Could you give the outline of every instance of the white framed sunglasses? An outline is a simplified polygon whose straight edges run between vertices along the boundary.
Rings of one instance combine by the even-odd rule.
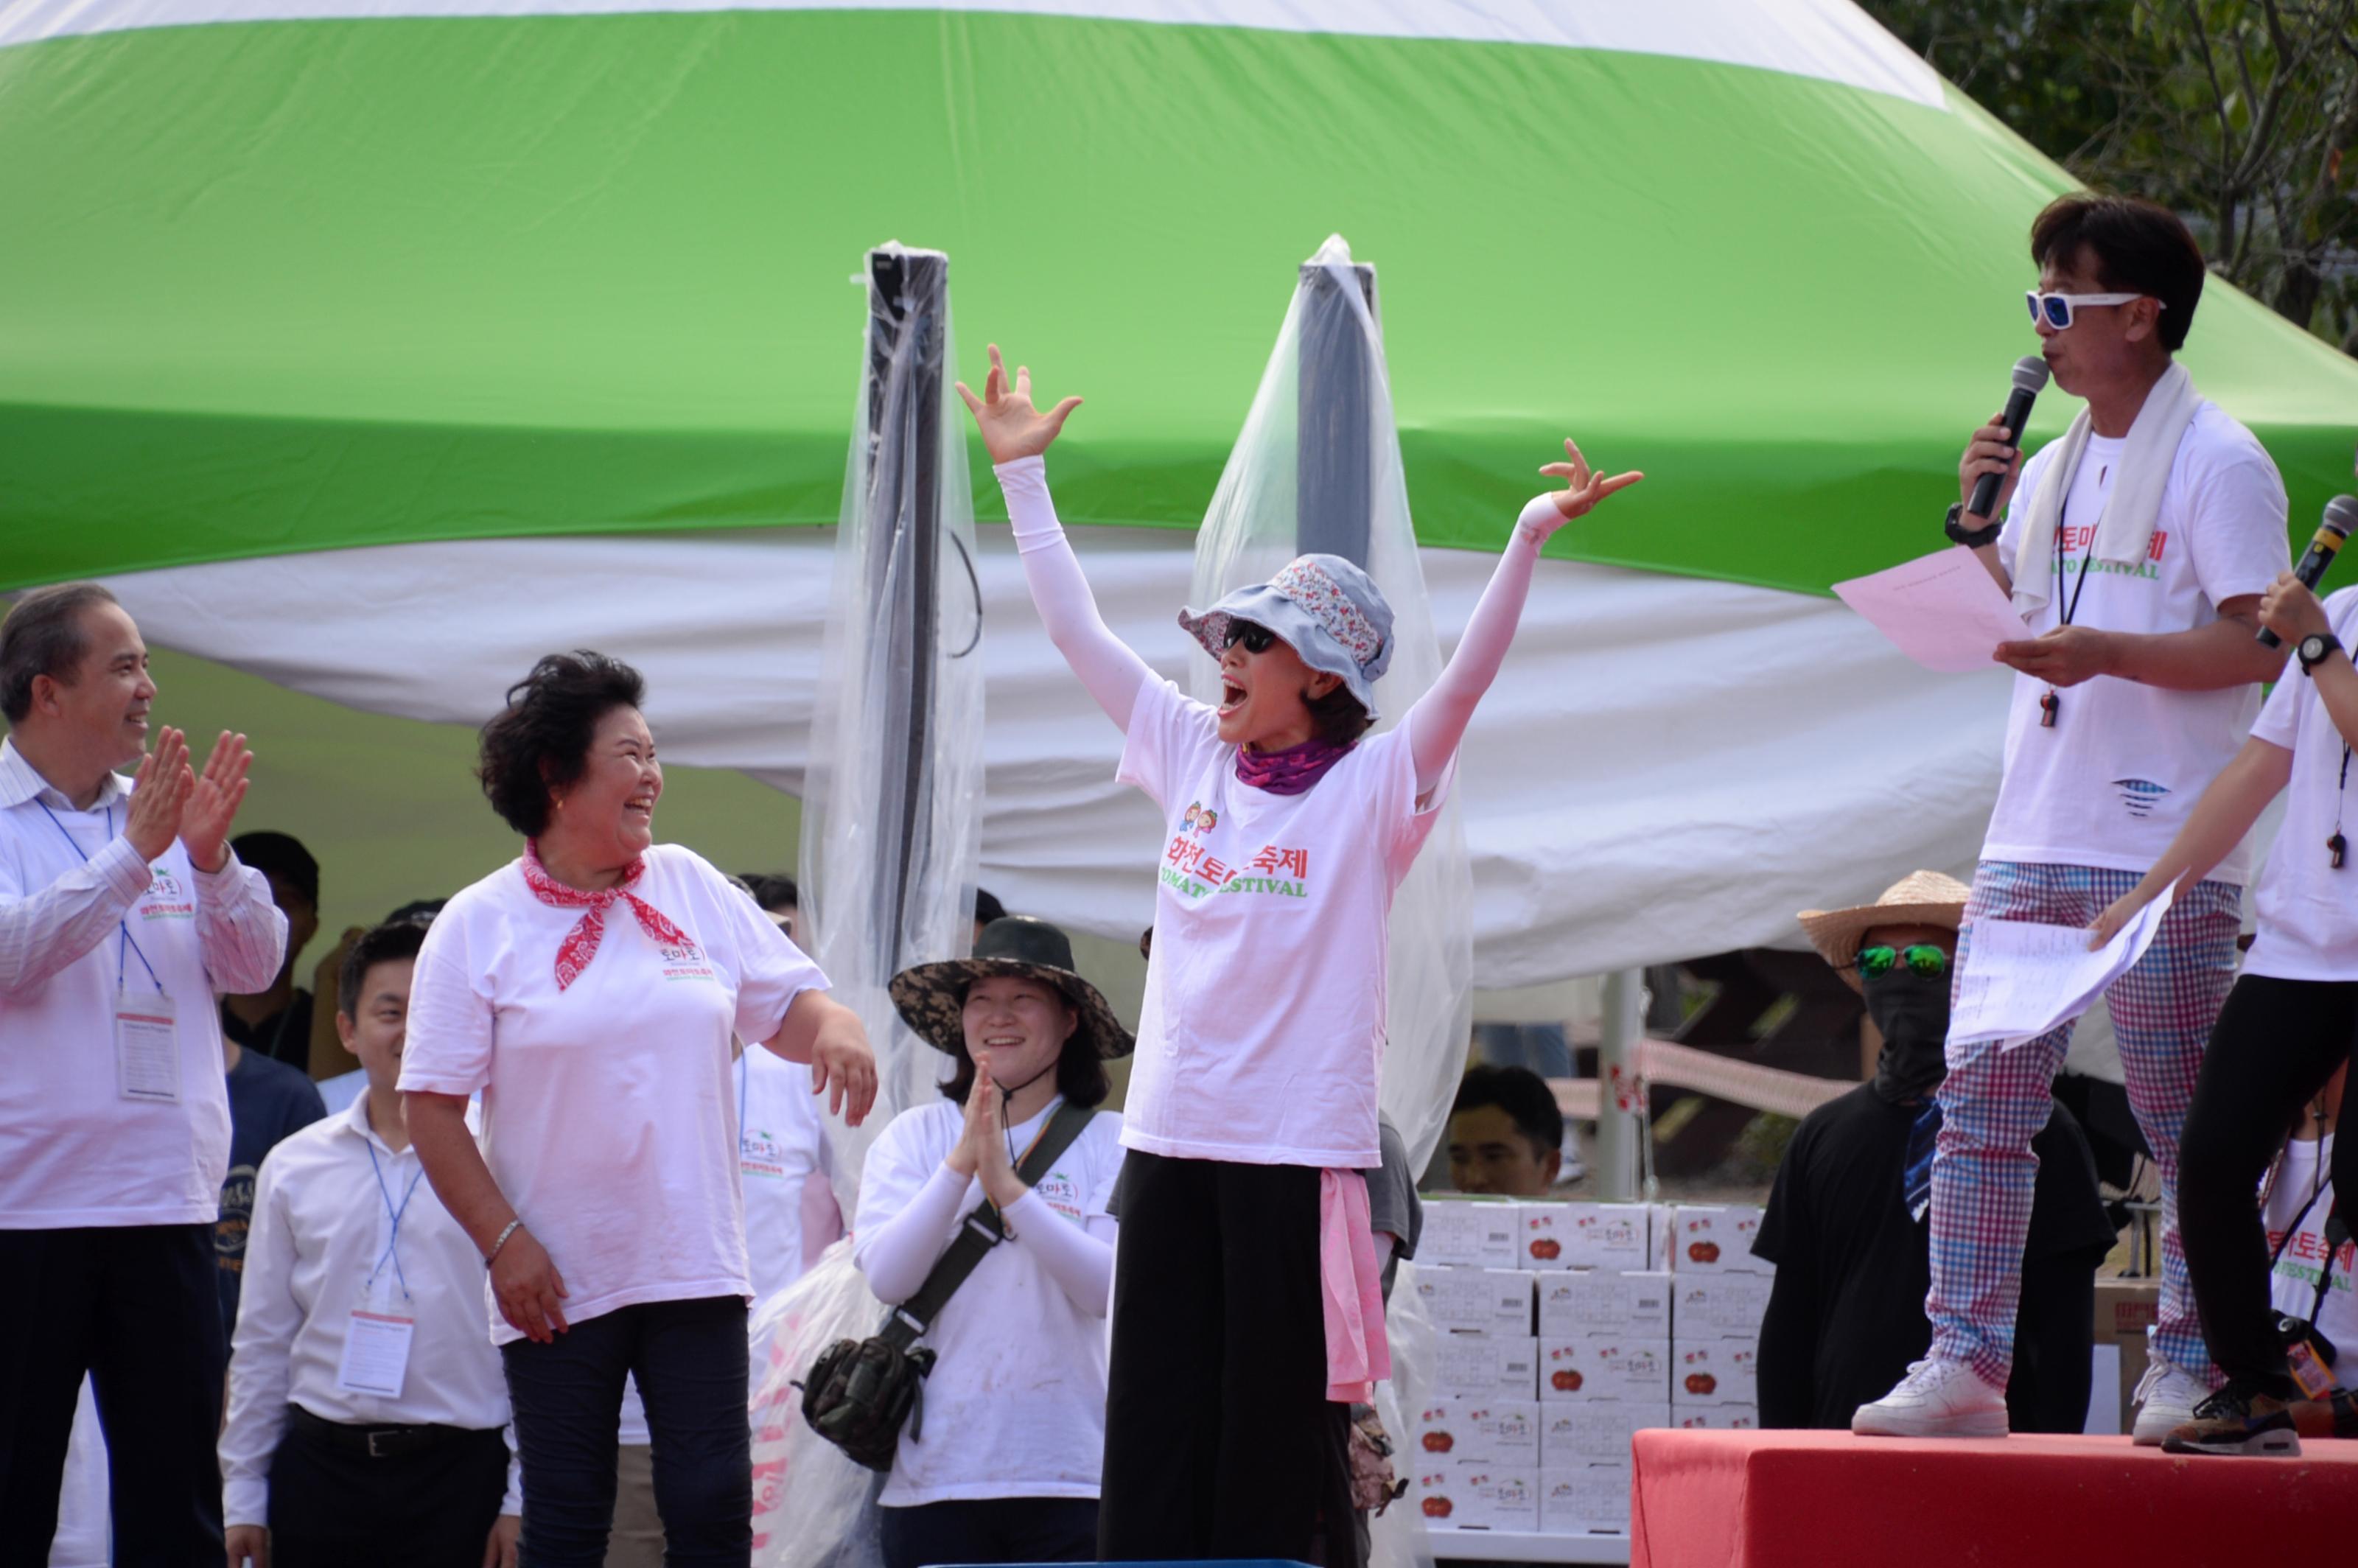
[[[2042,320],[2058,330],[2069,330],[2073,323],[2075,310],[2080,308],[2122,305],[2149,297],[2139,293],[2120,292],[2076,294],[2032,291],[2027,291],[2026,297],[2030,316],[2035,324]],[[2167,309],[2166,303],[2157,301],[2158,308]]]

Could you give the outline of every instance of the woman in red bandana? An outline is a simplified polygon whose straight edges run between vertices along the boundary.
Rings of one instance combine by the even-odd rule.
[[[1375,685],[1393,655],[1392,611],[1361,568],[1334,555],[1303,555],[1271,578],[1178,619],[1221,669],[1220,706],[1189,701],[1106,628],[1049,500],[1043,456],[1079,399],[1036,410],[1023,368],[1010,382],[995,347],[983,396],[964,388],[1005,494],[1029,589],[1052,641],[1127,740],[1119,776],[1154,798],[1165,815],[1152,952],[1127,1104],[1099,1537],[1104,1559],[1309,1558],[1323,1528],[1328,1564],[1354,1560],[1348,1492],[1337,1490],[1347,1405],[1390,1374],[1363,1172],[1380,1165],[1377,1100],[1384,1032],[1390,905],[1444,801],[1460,737],[1504,659],[1546,537],[1641,476],[1593,473],[1574,445],[1541,471],[1567,481],[1522,509],[1491,581],[1443,675],[1388,733],[1375,734]]]
[[[495,810],[525,839],[523,856],[453,897],[436,920],[416,961],[400,1084],[416,1151],[435,1190],[487,1258],[492,1336],[502,1346],[525,1478],[524,1568],[600,1568],[616,1496],[617,1429],[626,1375],[634,1375],[646,1408],[669,1563],[746,1566],[752,1547],[746,1313],[750,1295],[730,1065],[741,1040],[811,1066],[813,1087],[852,1124],[864,1118],[875,1092],[874,1058],[855,1014],[825,996],[826,978],[753,903],[689,849],[654,843],[651,819],[664,783],[636,671],[589,652],[544,657],[482,731],[481,779]],[[467,1123],[469,1096],[482,1096],[481,1148]],[[372,1340],[406,1353],[398,1318]]]

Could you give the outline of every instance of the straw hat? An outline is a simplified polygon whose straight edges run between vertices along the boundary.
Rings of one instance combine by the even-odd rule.
[[[1863,989],[1855,965],[1864,934],[1876,926],[1916,925],[1942,926],[1953,930],[1959,926],[1970,892],[1968,885],[1941,872],[1919,870],[1885,891],[1874,903],[1833,911],[1802,911],[1799,922],[1819,953],[1855,990]]]

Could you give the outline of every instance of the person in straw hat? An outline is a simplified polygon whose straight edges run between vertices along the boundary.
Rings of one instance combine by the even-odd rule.
[[[1134,1043],[1098,989],[1076,973],[1067,935],[1044,920],[1008,915],[985,926],[969,958],[914,966],[892,978],[889,992],[908,1027],[954,1064],[942,1100],[896,1116],[866,1157],[852,1256],[878,1298],[895,1306],[914,1296],[966,1220],[986,1199],[999,1210],[1007,1230],[934,1319],[925,1337],[938,1358],[925,1383],[923,1436],[905,1430],[879,1503],[885,1568],[942,1563],[1094,1561],[1107,1387],[1107,1318],[1118,1227],[1109,1209],[1123,1158],[1120,1116],[1098,1110],[1033,1185],[1018,1171],[1061,1105],[1095,1108],[1110,1093],[1105,1062],[1129,1054]]]
[[[1753,1251],[1777,1266],[1759,1343],[1758,1406],[1763,1428],[1850,1428],[1854,1411],[1901,1379],[1928,1348],[1929,1232],[1925,1221],[1950,1010],[1950,973],[1968,888],[1944,874],[1917,871],[1870,904],[1799,916],[1816,949],[1864,999],[1882,1042],[1874,1078],[1813,1111],[1800,1126],[1780,1165]],[[2081,1432],[2090,1393],[2093,1271],[2115,1239],[2098,1195],[2093,1156],[2078,1122],[2058,1103],[2032,1145],[2039,1160],[2006,1412],[2015,1431]]]
[[[1390,731],[1375,735],[1375,687],[1395,653],[1391,609],[1363,569],[1334,555],[1312,554],[1178,622],[1220,666],[1220,705],[1189,701],[1106,627],[1050,500],[1043,456],[1080,399],[1037,409],[1024,367],[1009,376],[995,345],[982,396],[961,385],[1005,492],[1026,582],[1050,638],[1127,741],[1119,776],[1153,798],[1165,820],[1141,1049],[1126,1107],[1125,1249],[1115,1287],[1100,1552],[1108,1561],[1306,1557],[1319,1535],[1325,1456],[1337,1450],[1348,1406],[1390,1373],[1364,1172],[1379,1167],[1379,1117],[1390,904],[1444,804],[1460,738],[1506,657],[1546,538],[1643,476],[1593,471],[1575,446],[1541,470],[1566,483],[1527,503],[1447,667]]]

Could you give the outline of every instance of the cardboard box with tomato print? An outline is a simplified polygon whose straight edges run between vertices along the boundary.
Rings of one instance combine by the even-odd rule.
[[[1568,1466],[1551,1466],[1541,1472],[1539,1520],[1541,1533],[1555,1535],[1627,1535],[1630,1514],[1630,1466],[1626,1460],[1619,1463],[1596,1463]]]
[[[1476,1463],[1532,1467],[1540,1457],[1541,1408],[1535,1400],[1432,1400],[1411,1418],[1411,1465]]]
[[[1752,1244],[1758,1232],[1762,1212],[1758,1206],[1739,1205],[1710,1206],[1680,1205],[1671,1209],[1672,1242],[1669,1265],[1681,1275],[1699,1272],[1773,1273],[1773,1265],[1752,1255]]]
[[[1540,1395],[1543,1403],[1552,1400],[1606,1401],[1622,1400],[1658,1402],[1664,1399],[1671,1361],[1670,1345],[1664,1340],[1638,1341],[1596,1337],[1543,1341],[1540,1348]]]
[[[1671,1360],[1671,1401],[1675,1410],[1711,1405],[1758,1405],[1757,1346],[1753,1341],[1728,1339],[1697,1341],[1681,1340]]]

